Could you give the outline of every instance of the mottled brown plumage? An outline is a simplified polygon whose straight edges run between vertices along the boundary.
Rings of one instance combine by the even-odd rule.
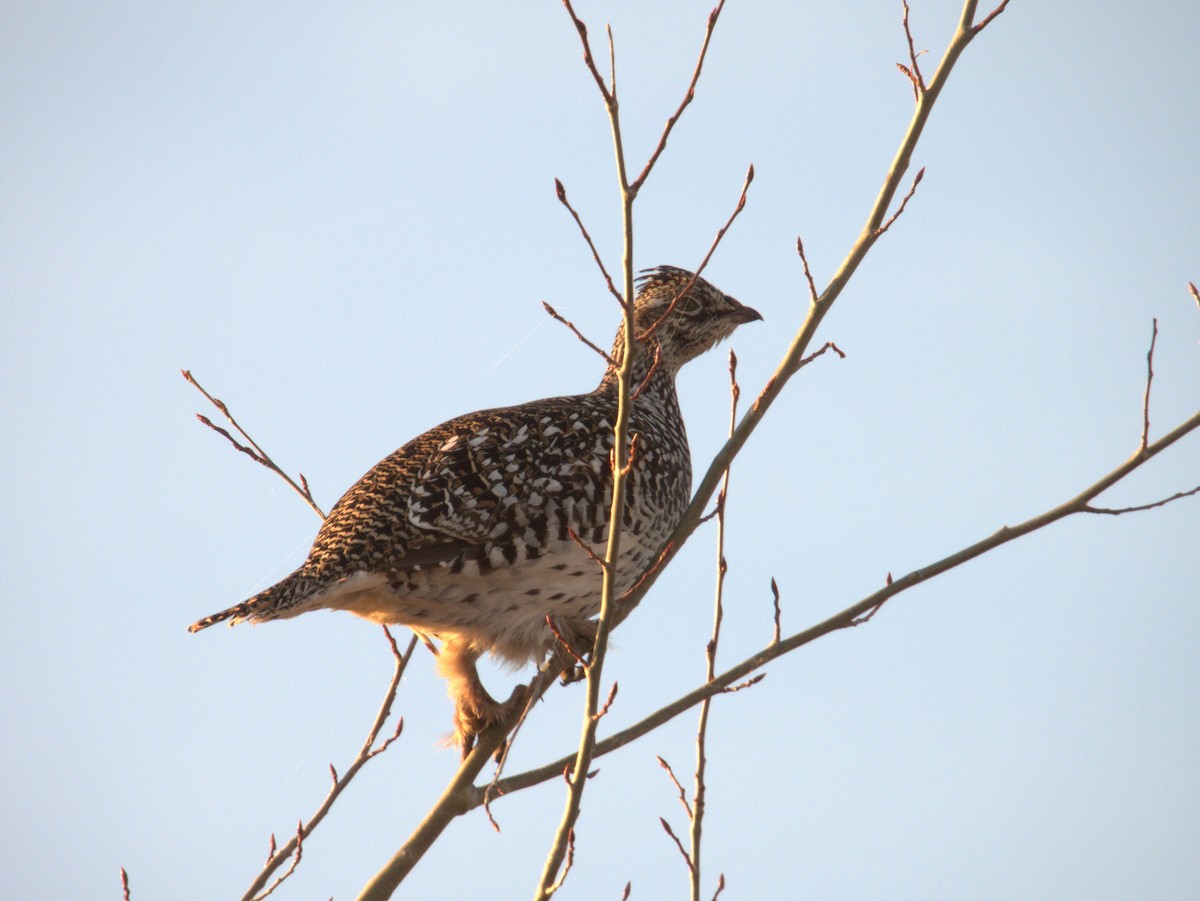
[[[610,464],[617,395],[617,373],[610,365],[594,392],[482,411],[452,419],[417,437],[376,465],[341,498],[325,521],[304,564],[279,583],[233,607],[196,622],[190,632],[218,623],[283,619],[321,608],[348,610],[374,622],[405,625],[442,641],[438,661],[455,705],[455,739],[466,750],[476,734],[506,712],[481,685],[474,663],[484,651],[516,666],[543,657],[555,640],[545,618],[551,616],[561,636],[584,645],[590,642],[601,595],[600,570],[571,534],[602,556],[607,535],[612,482]],[[655,552],[677,524],[691,497],[690,452],[675,390],[675,376],[681,366],[760,315],[699,278],[634,359],[634,386],[645,383],[631,409],[630,432],[638,438],[627,489],[617,590],[624,593],[651,563]],[[662,266],[643,276],[634,308],[639,335],[659,319],[692,278],[691,272]],[[624,334],[618,332],[612,357],[619,358]]]

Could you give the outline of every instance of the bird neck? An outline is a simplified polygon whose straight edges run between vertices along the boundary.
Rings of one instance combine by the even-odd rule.
[[[629,385],[631,393],[641,390],[639,396],[656,394],[674,396],[675,368],[662,356],[657,339],[651,338],[648,342],[635,344]],[[597,393],[612,393],[615,397],[618,389],[619,367],[625,350],[622,333],[618,335],[610,355],[612,362],[608,365],[598,388]]]

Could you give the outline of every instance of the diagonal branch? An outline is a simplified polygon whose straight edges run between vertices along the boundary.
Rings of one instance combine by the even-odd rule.
[[[608,289],[623,307],[625,303],[624,297],[616,288],[598,252],[590,235],[577,212],[568,200],[565,189],[561,181],[556,177],[555,181],[557,197],[574,219],[598,266],[605,280]]]
[[[671,302],[661,316],[650,326],[637,337],[640,342],[650,338],[672,313],[677,305],[696,283],[728,230],[745,207],[748,189],[754,178],[754,166],[750,164],[738,200],[733,211],[724,224],[720,227],[702,261],[696,268],[692,277]]]
[[[302,842],[321,822],[337,799],[367,762],[385,751],[400,735],[403,728],[403,718],[399,718],[393,734],[380,744],[376,744],[382,729],[390,715],[403,674],[415,648],[417,636],[413,635],[402,654],[389,630],[382,626],[395,661],[394,671],[383,700],[366,738],[351,765],[340,778],[331,764],[332,785],[325,799],[307,822],[299,825],[296,834],[282,847],[275,850],[272,836],[272,853],[263,868],[244,895],[242,901],[251,901],[267,896],[260,893],[273,873],[288,860],[292,860],[291,867],[272,884],[267,894],[291,874],[300,860]]]
[[[542,301],[543,307],[550,316],[568,328],[576,337],[581,342],[604,359],[608,365],[614,365],[614,361],[610,355],[588,339],[578,330],[574,324],[560,315],[549,303]]]
[[[635,195],[643,185],[666,146],[669,136],[688,105],[692,102],[714,29],[724,5],[725,0],[719,0],[717,6],[710,12],[700,53],[690,83],[682,101],[676,111],[667,121],[656,147],[639,175],[629,187]]]
[[[325,519],[325,514],[316,503],[303,474],[299,474],[299,485],[271,459],[240,425],[232,415],[224,402],[210,394],[202,387],[189,370],[181,370],[182,376],[208,399],[247,442],[249,446],[242,445],[224,429],[215,425],[206,417],[200,414],[196,414],[200,422],[227,439],[234,448],[277,474],[291,486],[321,518]]]
[[[1174,429],[1068,500],[1015,526],[1003,526],[992,534],[947,556],[912,571],[814,626],[771,644],[629,727],[597,742],[595,754],[601,756],[625,746],[713,696],[726,692],[728,688],[773,660],[831,633],[852,627],[895,596],[1014,540],[1042,529],[1073,514],[1106,512],[1117,514],[1127,511],[1092,508],[1091,501],[1184,437],[1200,428],[1200,411]],[[509,794],[557,777],[568,758],[561,758],[542,766],[501,780],[496,787],[499,792]],[[476,790],[469,803],[472,808],[481,804],[482,791]],[[1200,487],[1179,496],[1200,494]],[[1132,507],[1130,512],[1144,508]]]
[[[739,452],[787,383],[799,368],[821,322],[882,233],[880,228],[904,176],[933,108],[959,57],[978,32],[973,23],[977,0],[966,0],[958,28],[951,40],[934,75],[916,105],[908,128],[895,155],[882,188],[858,237],[829,283],[814,303],[776,370],[754,403],[743,416],[733,434],[713,458],[695,490],[690,505],[669,539],[670,545],[665,562],[669,562],[696,528],[729,462]],[[620,610],[618,622],[628,616],[653,584],[657,576],[652,575]],[[1002,5],[989,16],[989,22],[1003,10]]]

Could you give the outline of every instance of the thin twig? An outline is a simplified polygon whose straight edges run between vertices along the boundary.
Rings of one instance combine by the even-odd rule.
[[[597,68],[593,57],[588,39],[586,25],[577,17],[569,0],[563,0],[564,5],[576,29],[582,43],[584,54],[584,64],[593,77],[606,105],[610,105],[613,100],[613,95],[605,84],[604,80]]]
[[[558,628],[553,616],[550,614],[546,614],[545,621],[548,627],[564,651],[570,655],[570,656],[579,667],[586,667],[586,663],[569,641],[566,639]]]
[[[773,598],[774,626],[772,644],[778,644],[781,637],[781,611],[780,592],[775,578],[772,575],[771,582],[771,587]]]
[[[656,755],[656,758],[661,767],[667,772],[669,778],[677,792],[678,799],[685,810],[688,819],[691,820],[693,816],[693,810],[691,805],[688,800],[686,791],[675,774],[671,766],[663,757]]]
[[[1119,508],[1103,508],[1086,505],[1083,512],[1095,514],[1118,515],[1135,512],[1140,512],[1161,507],[1178,500],[1200,493],[1200,485],[1190,490],[1178,492],[1171,496],[1158,501],[1134,506]]]
[[[690,873],[695,873],[695,867],[688,853],[666,819],[660,816],[660,822],[667,835],[671,838],[685,862],[688,868]]]
[[[123,901],[131,901],[131,896],[129,882],[127,873],[124,867],[120,867],[120,878],[122,890],[122,895]]]
[[[1189,281],[1188,284],[1189,292],[1200,308],[1200,291],[1194,283]]]
[[[703,821],[706,808],[707,729],[711,708],[711,697],[701,704],[696,733],[696,762],[693,785],[694,812],[690,819],[689,839],[690,843],[689,869],[690,883],[690,899],[700,901]],[[705,679],[712,680],[716,673],[716,659],[723,619],[723,591],[728,568],[725,552],[727,498],[730,484],[731,468],[727,466],[717,500],[716,575],[711,636],[705,648]],[[737,378],[737,356],[731,348],[729,355],[730,403],[729,430],[731,435],[736,426],[740,388]]]
[[[661,316],[648,328],[638,336],[638,341],[644,341],[651,337],[668,317],[672,314],[676,306],[688,293],[700,277],[726,233],[745,206],[748,189],[754,178],[754,166],[750,164],[738,200],[732,213],[718,231],[702,261],[696,268],[691,279],[671,302]]]
[[[249,446],[242,445],[230,435],[228,431],[215,425],[206,417],[200,414],[196,414],[200,422],[227,439],[236,449],[277,474],[289,484],[321,518],[325,519],[325,514],[316,503],[308,487],[306,479],[300,473],[301,486],[279,467],[237,422],[224,402],[216,398],[204,389],[188,369],[180,371],[184,378],[198,390],[212,403],[247,442]]]
[[[568,200],[565,189],[561,181],[555,178],[556,194],[559,200],[567,209],[575,221],[593,256],[594,260],[599,268],[609,290],[621,305],[625,305],[625,299],[615,286],[590,236],[579,215]]]
[[[563,885],[572,867],[575,848],[575,834],[572,828],[568,833],[567,838],[566,855],[561,874],[558,879],[553,885],[549,887],[548,894],[552,894],[558,891]]]
[[[618,693],[619,687],[619,683],[614,681],[606,700],[600,709],[593,717],[597,721],[607,715]]]
[[[666,146],[668,138],[688,105],[692,102],[714,29],[724,5],[725,0],[719,0],[717,6],[710,12],[703,41],[697,62],[684,98],[675,112],[666,122],[658,143],[642,171],[629,187],[635,197],[638,193]]]
[[[1200,411],[1151,444],[1144,453],[1139,452],[1072,498],[1015,526],[1004,526],[992,534],[947,556],[910,572],[823,621],[770,645],[623,730],[597,743],[595,753],[597,757],[619,749],[663,725],[713,695],[720,693],[768,663],[824,636],[850,627],[856,620],[895,596],[960,566],[979,556],[1077,513],[1105,512],[1090,507],[1090,502],[1184,437],[1200,429]],[[498,788],[509,794],[554,778],[568,758],[560,759],[502,780]],[[478,806],[478,799],[472,799],[470,807]]]
[[[972,36],[976,35],[986,27],[999,15],[1004,11],[1010,0],[1002,0],[1002,2],[980,22],[972,27]]]
[[[1141,437],[1140,448],[1144,452],[1148,444],[1150,427],[1150,410],[1151,388],[1154,375],[1153,366],[1153,358],[1158,331],[1156,316],[1153,320],[1152,338],[1147,355],[1147,375],[1143,403],[1143,427]]]
[[[642,381],[631,396],[631,400],[636,400],[646,388],[659,366],[661,357],[661,343],[655,343],[654,356],[652,360],[651,365]]]
[[[291,862],[288,868],[261,892],[253,897],[252,901],[262,901],[269,896],[287,879],[294,873],[302,858],[304,831],[303,822],[298,822],[294,839],[289,844],[294,846],[294,852],[291,857]]]
[[[304,837],[311,834],[323,819],[337,799],[366,763],[385,751],[400,737],[404,723],[403,718],[398,718],[395,730],[382,744],[376,744],[383,727],[390,715],[403,674],[415,648],[418,636],[412,635],[405,651],[401,653],[388,627],[382,626],[395,662],[394,670],[383,700],[370,729],[356,757],[340,778],[331,763],[330,768],[333,778],[333,783],[326,797],[307,823],[302,823],[296,834],[281,848],[275,849],[275,836],[271,836],[272,851],[267,862],[244,895],[242,901],[250,901],[266,896],[258,894],[266,885],[272,874],[288,860],[293,860],[289,870],[275,882],[275,886],[293,872],[299,862],[300,844]]]
[[[874,232],[874,236],[878,238],[888,231],[888,230],[904,211],[908,202],[914,195],[917,187],[921,181],[925,172],[925,168],[923,166],[917,173],[909,190],[902,200],[899,206],[893,215],[880,227]]]
[[[797,244],[797,250],[802,262],[804,273],[810,292],[810,300],[813,305],[819,302],[819,295],[807,260],[802,241],[799,235],[796,242]]]
[[[610,355],[588,339],[580,332],[572,322],[566,319],[557,312],[549,303],[542,301],[542,304],[547,313],[554,319],[567,327],[577,338],[581,342],[604,359],[608,365],[617,365]]]
[[[907,0],[902,0],[903,6],[902,22],[908,47],[910,62],[910,68],[898,63],[897,67],[911,80],[915,100],[919,101],[921,94],[925,92],[926,86],[921,72],[919,68],[918,57],[929,51],[922,50],[919,54],[915,49],[912,35],[909,24],[909,6]]]

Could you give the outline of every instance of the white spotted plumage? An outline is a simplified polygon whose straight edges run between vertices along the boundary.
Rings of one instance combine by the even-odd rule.
[[[332,508],[304,564],[278,584],[237,605],[192,624],[194,632],[219,622],[283,620],[314,609],[344,609],[375,622],[405,625],[441,640],[439,664],[455,704],[456,739],[467,750],[477,732],[506,713],[480,684],[474,662],[486,651],[514,665],[541,658],[555,640],[546,620],[552,616],[561,636],[585,645],[593,632],[589,622],[599,610],[601,582],[598,565],[580,543],[602,556],[608,530],[617,376],[611,364],[594,392],[483,411],[452,419],[412,440],[371,469]],[[690,452],[673,382],[679,367],[760,314],[698,279],[639,350],[634,362],[634,385],[642,386],[630,410],[630,432],[638,439],[628,480],[616,590],[626,592],[647,568],[688,505],[691,479]],[[656,322],[694,277],[684,270],[662,266],[643,277],[635,304],[635,324],[640,334]],[[622,353],[623,333],[618,332],[612,358]]]

